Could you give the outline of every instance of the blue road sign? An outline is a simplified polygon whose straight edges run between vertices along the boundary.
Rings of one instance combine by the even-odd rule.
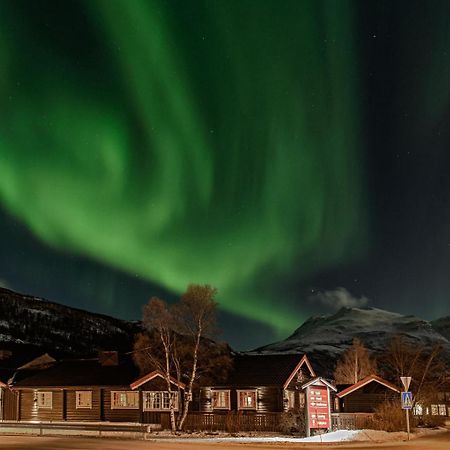
[[[412,409],[413,401],[413,399],[412,392],[401,392],[401,397],[402,409]]]

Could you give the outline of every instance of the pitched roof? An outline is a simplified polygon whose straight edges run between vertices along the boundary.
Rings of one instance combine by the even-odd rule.
[[[337,397],[341,398],[355,391],[372,382],[376,382],[396,392],[400,392],[399,388],[393,384],[374,374],[368,376],[356,383],[346,388],[338,393]]]
[[[48,367],[52,365],[56,362],[56,359],[55,359],[47,353],[45,353],[22,365],[22,366],[18,367],[19,370],[30,369],[37,369],[44,368]]]
[[[158,370],[153,371],[149,373],[150,374],[145,375],[137,380],[130,384],[131,389],[136,389],[140,386],[157,377],[163,378],[164,380],[164,376],[162,372]],[[172,377],[170,377],[171,383],[175,384],[176,385],[182,389],[185,389],[185,384],[181,382]]]
[[[317,377],[313,379],[302,385],[302,389],[304,389],[309,386],[312,385],[314,385],[318,383],[321,383],[328,387],[330,389],[336,392],[337,391],[336,387],[322,377]]]
[[[104,366],[99,363],[97,359],[89,359],[87,360],[68,360],[59,362],[47,369],[39,371],[14,383],[14,387],[38,387],[45,386],[49,387],[70,386],[125,386],[130,384],[135,381],[139,374],[138,368],[134,366],[131,362],[123,363],[116,366]]]
[[[262,386],[277,385],[284,386],[289,383],[299,368],[304,364],[308,367],[314,377],[314,372],[305,355],[293,354],[238,354],[233,357],[233,369],[231,370],[227,381],[221,385],[233,386]]]

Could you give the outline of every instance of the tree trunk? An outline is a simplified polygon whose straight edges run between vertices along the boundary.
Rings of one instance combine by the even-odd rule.
[[[193,360],[193,365],[188,387],[187,392],[185,392],[185,400],[183,404],[183,410],[178,426],[178,430],[182,430],[189,411],[189,406],[192,400],[192,396],[193,386],[196,376],[197,365],[198,359],[198,350],[202,333],[202,328],[200,323],[197,332],[196,340],[194,349]]]

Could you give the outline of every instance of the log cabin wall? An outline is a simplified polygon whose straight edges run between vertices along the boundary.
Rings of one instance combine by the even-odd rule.
[[[212,399],[211,390],[213,390],[209,387],[205,387],[200,389],[199,398],[199,411],[209,413],[213,412],[212,406],[212,402],[211,397]]]
[[[105,388],[103,391],[102,416],[104,421],[119,422],[140,422],[141,418],[142,404],[142,397],[140,394],[140,407],[136,409],[117,408],[113,409],[111,407],[111,391],[129,391],[131,390],[129,386],[122,386],[124,387]]]
[[[18,392],[13,391],[8,388],[2,388],[2,397],[1,420],[18,420]]]
[[[257,387],[257,399],[256,401],[257,407],[256,411],[260,413],[271,412],[283,412],[283,399],[282,390],[280,387],[272,386],[265,386],[263,387]]]
[[[73,388],[65,390],[65,397],[66,413],[65,411],[66,420],[71,421],[98,421],[102,420],[101,395],[101,389],[97,387],[90,387],[82,386],[84,387]],[[90,391],[92,395],[91,407],[79,408],[76,407],[76,397],[77,391]]]
[[[44,389],[21,389],[19,392],[19,420],[30,421],[32,420],[37,421],[60,421],[64,420],[64,391],[61,389],[46,388]],[[38,408],[37,394],[41,392],[52,392],[52,403],[51,408]]]
[[[398,400],[400,394],[378,383],[371,383],[349,394],[348,394],[341,399],[340,404],[340,412],[347,413],[355,413],[359,412],[363,413],[373,413],[378,406],[388,400]]]
[[[199,397],[199,410],[202,412],[225,414],[229,411],[241,411],[246,414],[251,413],[283,412],[283,398],[281,386],[252,386],[242,387],[227,387],[215,388],[207,387],[201,389]],[[212,390],[230,390],[230,409],[213,409],[212,404]],[[256,409],[238,409],[238,391],[244,391],[246,390],[251,391],[256,390],[257,394],[256,399]]]

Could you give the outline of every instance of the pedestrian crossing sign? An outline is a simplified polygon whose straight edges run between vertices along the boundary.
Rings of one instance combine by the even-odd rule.
[[[412,409],[413,399],[412,392],[403,392],[402,391],[401,396],[402,409]]]

